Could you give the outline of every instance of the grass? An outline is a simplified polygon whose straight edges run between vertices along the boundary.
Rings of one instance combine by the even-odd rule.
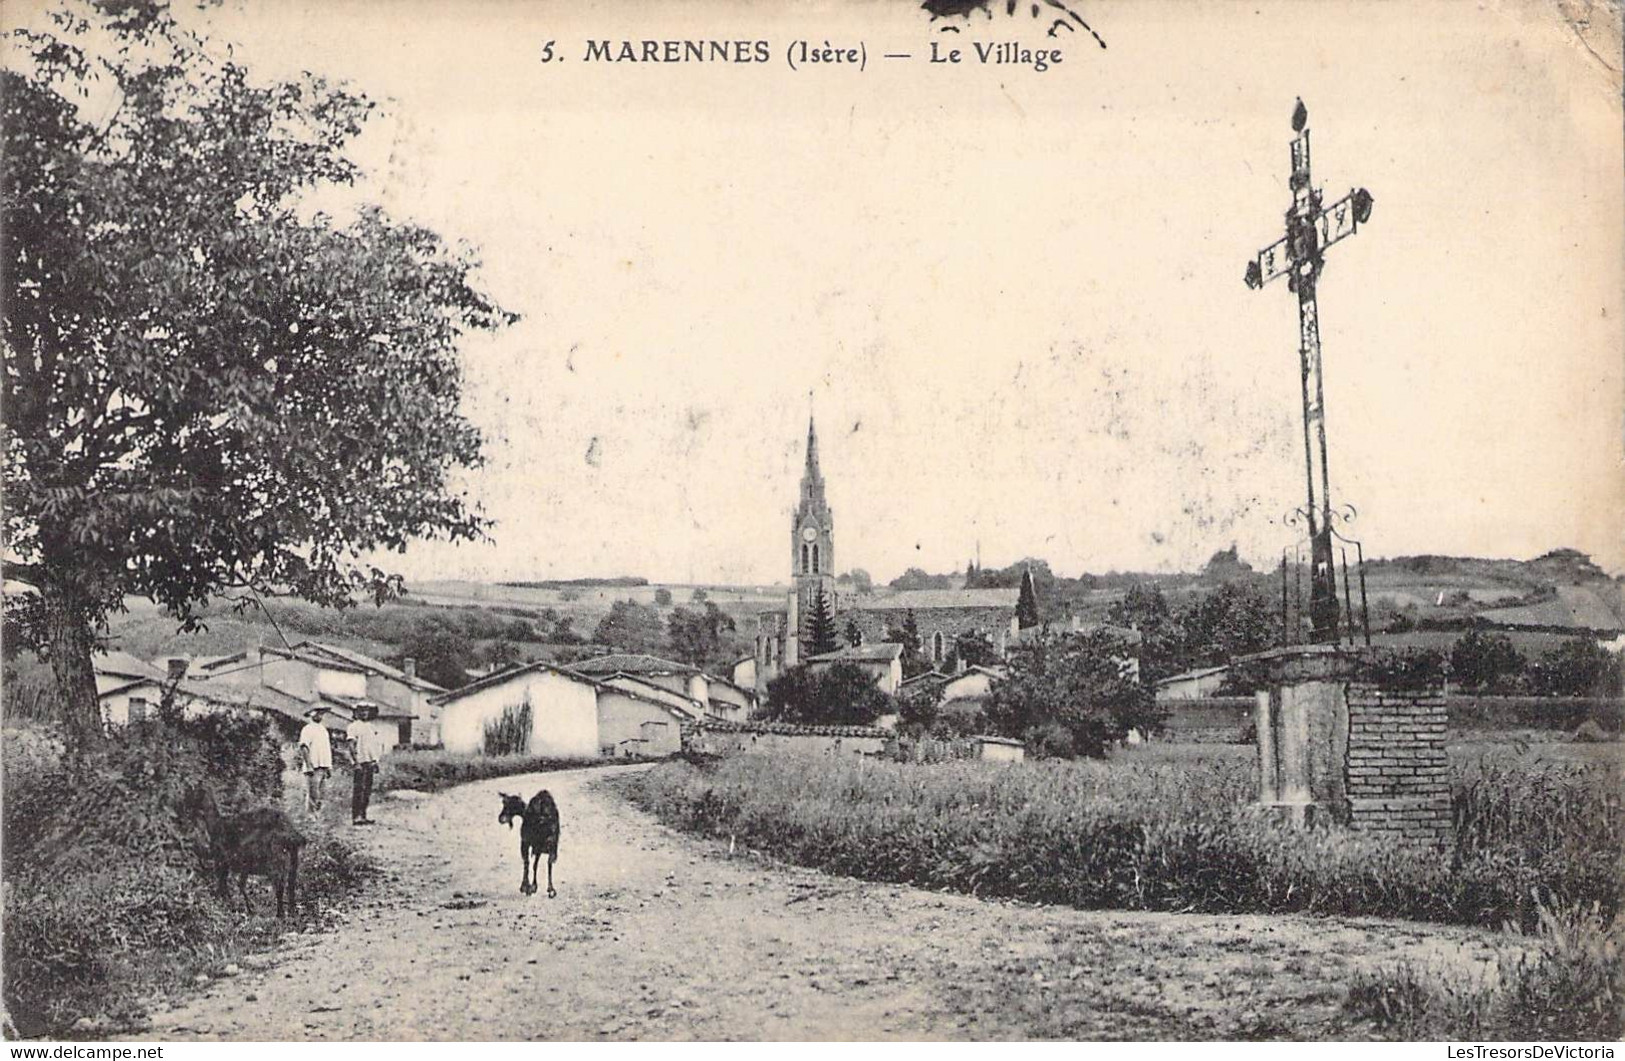
[[[1617,916],[1606,921],[1596,906],[1541,910],[1535,950],[1510,967],[1497,966],[1476,977],[1450,974],[1439,968],[1410,964],[1356,976],[1342,1005],[1345,1015],[1400,1039],[1507,1041],[1616,1041],[1625,1035],[1625,926]]]
[[[1108,762],[958,763],[922,766],[856,759],[738,756],[708,767],[668,763],[624,783],[632,799],[672,825],[735,842],[797,863],[851,876],[1087,908],[1373,915],[1495,927],[1509,922],[1529,929],[1538,924],[1537,902],[1552,906],[1594,903],[1610,918],[1619,907],[1625,864],[1619,764],[1458,762],[1454,771],[1457,842],[1451,847],[1408,847],[1338,830],[1295,831],[1249,812],[1254,783],[1251,757],[1234,754],[1176,759],[1132,756]]]
[[[441,750],[413,750],[395,752],[383,758],[375,785],[376,790],[407,789],[434,792],[459,784],[496,777],[565,770],[627,763],[628,759],[580,758],[562,758],[521,754],[487,756],[475,753],[454,753]]]

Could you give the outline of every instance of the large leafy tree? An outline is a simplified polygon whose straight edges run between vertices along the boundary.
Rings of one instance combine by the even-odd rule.
[[[733,641],[731,637],[736,631],[736,621],[714,603],[706,601],[701,609],[677,607],[666,617],[670,646],[673,658],[699,667],[706,667],[724,662],[732,653]]]
[[[658,611],[653,607],[628,599],[614,602],[609,613],[597,624],[593,636],[594,642],[625,652],[658,654],[666,649],[667,629]]]
[[[874,677],[858,664],[842,661],[814,668],[804,665],[790,668],[768,683],[766,702],[757,717],[764,720],[789,722],[810,725],[867,725],[896,708],[893,699],[877,687]]]
[[[161,0],[96,0],[58,12],[50,29],[10,34],[11,60],[3,74],[3,374],[7,576],[35,587],[18,610],[16,627],[49,656],[71,733],[92,740],[100,731],[91,655],[97,629],[128,594],[151,597],[190,629],[211,595],[288,592],[325,604],[348,604],[361,592],[386,599],[400,581],[362,558],[422,538],[475,539],[484,523],[456,486],[460,471],[480,463],[481,435],[460,413],[460,340],[513,321],[471,279],[476,262],[431,232],[365,207],[343,221],[312,209],[313,196],[359,176],[345,152],[374,108],[372,101],[314,76],[267,84],[177,24]]]
[[[1122,740],[1131,728],[1154,729],[1163,717],[1147,688],[1130,676],[1126,663],[1134,648],[1107,632],[1041,638],[1011,651],[1008,677],[993,683],[986,710],[988,720],[999,733],[1033,742],[1055,753],[1102,756],[1114,741]]]

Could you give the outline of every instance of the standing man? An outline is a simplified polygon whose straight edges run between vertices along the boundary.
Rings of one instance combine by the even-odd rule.
[[[346,736],[351,745],[353,754],[352,795],[352,825],[370,825],[374,822],[367,816],[373,784],[383,749],[383,740],[373,722],[378,709],[373,705],[358,705],[356,719],[347,727]]]
[[[317,705],[306,713],[307,722],[301,731],[299,739],[299,756],[301,769],[305,776],[307,785],[306,810],[311,815],[319,815],[322,809],[326,783],[332,769],[332,755],[329,735],[322,720],[326,711]]]

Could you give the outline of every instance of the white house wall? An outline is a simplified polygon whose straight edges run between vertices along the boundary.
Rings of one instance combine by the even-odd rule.
[[[483,752],[485,723],[500,719],[506,706],[522,704],[528,694],[532,709],[533,725],[530,752],[535,755],[593,758],[599,757],[597,695],[594,686],[547,671],[533,671],[520,674],[509,680],[459,697],[442,707],[440,721],[442,743],[449,752]]]

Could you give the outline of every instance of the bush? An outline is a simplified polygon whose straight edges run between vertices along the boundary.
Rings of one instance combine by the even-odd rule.
[[[1343,1006],[1346,1016],[1370,1021],[1401,1040],[1459,1039],[1501,1041],[1618,1041],[1625,1033],[1625,928],[1617,918],[1608,923],[1594,906],[1553,911],[1541,906],[1537,948],[1507,969],[1498,968],[1484,980],[1467,980],[1442,974],[1441,970],[1410,964],[1356,976]]]
[[[189,791],[202,786],[226,811],[281,800],[283,764],[280,745],[264,717],[223,714],[184,720],[151,720],[124,727],[99,749],[46,757],[8,737],[5,748],[4,851],[4,997],[6,1008],[24,1036],[60,1034],[85,1013],[132,1016],[156,990],[216,964],[225,952],[276,937],[271,919],[253,918],[217,901],[199,860],[203,845],[195,822],[178,810]],[[301,871],[300,898],[308,906],[352,889],[367,871],[366,863],[334,840],[309,846]]]
[[[588,767],[627,760],[583,759],[566,759],[518,754],[495,756],[434,751],[397,752],[384,757],[375,784],[377,790],[408,789],[436,791],[459,784],[496,777]]]
[[[528,695],[518,704],[505,705],[501,717],[485,722],[482,748],[485,754],[493,756],[512,755],[521,755],[528,752],[533,726],[533,708]]]
[[[1244,757],[1187,761],[1033,762],[990,769],[978,762],[926,765],[742,755],[710,768],[666,764],[628,782],[634,800],[675,826],[733,839],[790,861],[853,876],[1082,907],[1221,912],[1297,912],[1403,917],[1498,927],[1507,922],[1532,927],[1538,919],[1532,891],[1549,904],[1595,903],[1607,917],[1619,908],[1624,865],[1618,768],[1572,767],[1528,774],[1483,764],[1457,772],[1457,840],[1453,848],[1409,846],[1342,830],[1298,830],[1254,812],[1252,763]]]

